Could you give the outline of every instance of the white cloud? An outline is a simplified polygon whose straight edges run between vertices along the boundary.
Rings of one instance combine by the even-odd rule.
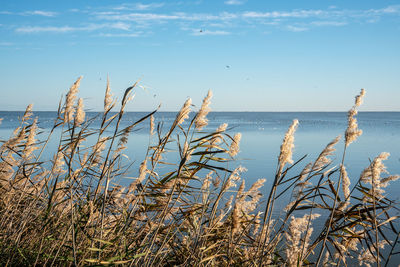
[[[204,30],[197,29],[193,30],[191,35],[197,36],[214,35],[230,35],[231,33],[226,31],[218,30],[213,31],[211,30]]]
[[[54,17],[59,13],[55,12],[39,10],[36,10],[32,11],[27,11],[16,13],[8,11],[0,11],[0,15],[14,15],[27,16],[31,16],[31,15],[35,16]]]
[[[134,33],[129,33],[121,34],[105,33],[101,33],[97,36],[104,37],[138,37],[142,35],[141,32],[138,32]]]
[[[58,14],[56,12],[44,11],[38,10],[34,10],[36,11],[29,11],[23,12],[20,14],[25,15],[35,15],[47,17],[54,17]]]
[[[115,15],[102,14],[98,15],[99,20],[100,19],[112,20],[133,21],[154,20],[173,20],[182,19],[182,16],[180,15],[157,14],[152,13],[130,13],[126,14],[113,14]]]
[[[225,4],[230,5],[240,5],[244,4],[244,1],[236,0],[228,0],[224,2]]]
[[[20,27],[15,30],[16,32],[21,33],[36,33],[45,32],[64,33],[69,32],[77,30],[77,29],[72,27],[66,26],[57,27],[55,26],[43,26],[45,27],[37,26],[27,26],[23,27]]]
[[[159,22],[172,20],[179,21],[215,21],[223,21],[232,20],[238,18],[237,14],[226,12],[222,12],[216,15],[212,14],[202,13],[196,13],[190,14],[182,12],[176,12],[171,14],[155,13],[141,13],[137,12],[133,13],[121,13],[115,14],[108,12],[104,13],[96,13],[97,19],[109,20],[118,21],[134,21],[138,22],[147,21]]]
[[[21,33],[41,33],[45,32],[52,33],[64,33],[78,31],[93,31],[106,28],[113,29],[124,30],[126,31],[130,29],[130,25],[126,23],[120,22],[116,22],[118,23],[113,23],[107,24],[109,23],[101,24],[91,24],[86,26],[80,27],[62,26],[56,27],[58,26],[43,26],[45,27],[37,26],[30,26],[20,27],[15,30],[16,32]]]
[[[400,5],[393,5],[384,8],[378,9],[373,9],[366,11],[368,12],[378,14],[399,14],[400,12]]]
[[[92,15],[101,16],[118,15],[121,13],[118,11],[102,11],[100,12],[93,12],[91,13]]]
[[[112,8],[115,10],[134,10],[141,11],[150,10],[162,7],[164,6],[164,3],[154,3],[146,4],[140,3],[137,3],[133,4],[123,4],[119,6]]]
[[[130,24],[122,22],[116,22],[118,23],[106,24],[101,24],[98,26],[105,28],[110,28],[123,30],[128,31],[130,28]]]
[[[311,22],[312,25],[319,26],[344,26],[348,24],[347,22],[331,21],[315,21]]]
[[[262,12],[256,12],[252,11],[243,13],[243,17],[248,18],[303,18],[316,17],[326,15],[326,12],[321,10],[296,10],[294,11],[288,11],[290,12],[282,11]]]
[[[285,28],[287,28],[287,30],[294,32],[303,32],[308,30],[308,28],[304,27],[289,25]]]

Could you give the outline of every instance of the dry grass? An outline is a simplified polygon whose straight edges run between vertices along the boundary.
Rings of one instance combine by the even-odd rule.
[[[264,266],[347,265],[359,261],[363,264],[387,265],[396,251],[399,232],[394,214],[399,208],[384,194],[383,187],[400,176],[380,177],[386,171],[383,161],[389,156],[385,152],[372,161],[352,187],[345,168],[345,153],[348,146],[362,133],[357,127],[356,116],[364,91],[356,99],[354,107],[349,112],[349,125],[346,131],[341,167],[330,167],[332,157],[340,136],[328,144],[317,159],[306,164],[300,173],[296,173],[293,167],[303,164],[305,157],[292,161],[295,133],[298,121],[294,120],[283,140],[275,177],[268,194],[262,197],[264,179],[260,179],[247,189],[241,175],[243,167],[228,169],[239,150],[240,133],[231,137],[226,131],[226,123],[211,133],[200,130],[207,125],[211,91],[205,98],[201,107],[192,120],[183,124],[192,108],[190,98],[186,101],[170,128],[163,129],[162,124],[154,125],[153,111],[127,127],[120,127],[126,104],[136,84],[126,90],[118,111],[114,113],[117,105],[107,86],[100,127],[93,128],[93,119],[85,117],[82,99],[76,101],[80,78],[66,95],[65,103],[59,105],[57,118],[48,136],[41,140],[36,118],[32,118],[32,106],[28,107],[18,127],[10,138],[2,143],[0,153],[0,265],[84,265],[169,266],[175,265],[190,266]],[[130,133],[143,123],[151,124],[149,135],[151,141],[136,178],[125,188],[116,182],[127,175],[130,164],[123,157]],[[57,138],[58,144],[51,161],[41,161],[51,138]],[[291,196],[285,211],[278,216],[273,215],[275,204],[285,195]],[[167,162],[166,154],[175,146],[179,159],[175,162]],[[315,220],[322,220],[319,227],[312,227]],[[91,145],[87,140],[95,140]]]

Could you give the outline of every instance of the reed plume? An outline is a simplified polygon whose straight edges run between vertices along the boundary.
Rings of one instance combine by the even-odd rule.
[[[234,135],[233,140],[229,149],[228,154],[232,157],[236,156],[239,152],[239,146],[241,138],[241,133],[238,133]]]
[[[25,146],[23,153],[23,158],[28,159],[31,157],[33,152],[39,148],[35,146],[36,138],[36,133],[38,129],[37,122],[38,122],[38,118],[35,118],[29,129],[29,134],[26,141]]]
[[[313,171],[321,169],[327,165],[331,163],[331,160],[327,157],[333,155],[333,153],[336,149],[334,147],[339,141],[341,137],[340,135],[330,142],[320,154],[314,164],[312,169]]]
[[[107,84],[105,93],[104,102],[104,112],[106,113],[111,110],[111,109],[113,105],[113,100],[111,92],[110,85],[109,77],[107,75]]]
[[[187,119],[189,116],[190,110],[191,112],[190,107],[192,102],[191,98],[188,98],[185,102],[178,114],[177,113],[176,120],[177,124],[179,125],[183,123],[185,119]]]
[[[340,172],[343,180],[342,183],[342,188],[345,199],[348,200],[350,196],[350,180],[347,173],[345,166],[341,164],[340,167]]]
[[[66,96],[64,114],[64,123],[71,122],[73,119],[75,111],[74,108],[74,104],[80,83],[82,76],[76,80],[76,82],[70,87],[69,91]]]
[[[285,233],[286,243],[287,249],[286,247],[285,251],[287,258],[287,262],[288,266],[302,266],[303,262],[302,247],[306,249],[308,248],[310,242],[310,238],[313,230],[313,228],[307,227],[310,221],[320,216],[319,214],[315,214],[309,215],[307,214],[300,218],[292,217],[287,233]]]
[[[281,172],[283,168],[286,163],[292,164],[293,163],[292,156],[294,145],[294,134],[297,128],[299,122],[296,118],[292,123],[285,135],[280,150],[280,154],[278,159],[279,165],[279,169],[278,173],[282,173]]]
[[[211,102],[212,92],[213,91],[209,90],[207,95],[203,100],[201,107],[196,117],[195,121],[195,125],[198,130],[200,130],[208,124],[208,120],[206,117],[210,110],[209,106]]]
[[[78,126],[82,124],[84,122],[85,118],[85,113],[84,109],[83,100],[82,98],[79,98],[76,110],[75,124]]]
[[[358,129],[357,119],[355,117],[358,113],[357,109],[361,104],[363,100],[363,98],[365,94],[365,90],[361,89],[360,95],[356,96],[355,103],[355,104],[352,109],[349,110],[348,115],[348,126],[345,133],[345,143],[346,147],[351,143],[355,141],[362,133],[362,130]]]

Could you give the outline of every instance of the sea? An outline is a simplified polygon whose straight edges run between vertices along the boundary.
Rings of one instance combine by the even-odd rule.
[[[276,172],[280,146],[287,130],[294,119],[298,119],[299,125],[295,134],[293,156],[294,161],[306,156],[300,163],[294,174],[298,174],[307,163],[315,160],[326,145],[339,135],[343,136],[336,146],[335,154],[331,156],[332,162],[332,167],[339,166],[342,160],[344,149],[344,134],[347,127],[347,112],[210,112],[207,117],[210,123],[201,131],[206,132],[212,132],[224,123],[228,123],[228,133],[232,136],[237,133],[241,133],[240,151],[235,162],[231,162],[227,167],[232,168],[241,165],[248,170],[242,174],[242,179],[245,179],[247,187],[259,179],[265,178],[266,182],[262,194],[268,194]],[[381,175],[400,174],[400,112],[359,112],[356,117],[358,122],[358,126],[363,132],[361,136],[347,147],[344,161],[352,186],[357,182],[362,171],[370,164],[372,160],[382,152],[390,152],[390,157],[384,162],[388,173]],[[149,138],[149,124],[148,120],[134,128],[129,137],[128,146],[125,152],[126,157],[133,162],[131,177],[137,176],[138,166],[143,161],[148,145],[155,141]],[[23,116],[23,112],[7,111],[0,111],[0,116],[3,120],[0,125],[0,140],[6,140],[11,136],[14,129],[20,125],[19,119]],[[57,112],[34,112],[34,116],[38,116],[39,126],[44,138],[53,126]],[[176,117],[176,112],[156,112],[155,117],[155,122],[160,124],[164,130],[168,129]],[[125,127],[139,120],[149,113],[143,112],[125,112],[120,128]],[[388,197],[394,200],[400,201],[400,180],[392,182],[385,190]],[[49,142],[44,158],[50,159],[58,145],[58,138]],[[100,123],[101,113],[87,112],[86,116],[94,119],[91,127],[96,128]],[[284,203],[276,205],[276,212],[282,211]],[[169,149],[176,152],[178,147],[172,145]],[[131,181],[128,176],[126,181],[122,180],[122,184]],[[183,129],[189,126],[187,122],[182,125]],[[104,133],[112,135],[112,131]],[[397,256],[396,261],[400,260]]]
[[[303,165],[314,160],[330,141],[339,135],[343,136],[337,145],[335,154],[331,157],[333,161],[332,167],[341,163],[344,147],[343,139],[347,124],[347,112],[210,112],[207,117],[210,123],[201,131],[210,133],[224,123],[228,123],[228,133],[232,136],[237,133],[241,133],[240,151],[235,162],[248,170],[242,175],[248,185],[263,177],[267,180],[266,186],[272,182],[276,170],[278,157],[281,143],[288,128],[294,119],[298,119],[299,125],[295,135],[293,155],[294,162],[306,155],[302,161]],[[363,170],[369,165],[372,160],[382,152],[390,152],[390,157],[384,162],[390,174],[400,174],[400,112],[359,112],[357,116],[358,126],[363,132],[359,138],[348,146],[345,157],[345,165],[352,182],[356,182]],[[149,142],[149,125],[148,120],[136,126],[129,137],[128,148],[125,153],[132,161],[140,163],[143,159]],[[3,120],[0,125],[0,140],[6,140],[11,136],[14,129],[19,126],[23,112],[9,111],[0,111],[0,116]],[[57,113],[45,111],[34,112],[33,117],[38,117],[39,125],[43,138],[52,127]],[[156,112],[155,117],[155,123],[162,123],[163,128],[167,129],[172,123],[176,116],[176,112]],[[125,112],[120,128],[125,127],[145,116],[147,112]],[[391,184],[386,191],[395,198],[400,191],[400,181]],[[95,118],[91,127],[96,128],[100,123],[101,113],[93,112],[87,112],[86,117]],[[54,137],[48,146],[49,155],[58,144],[58,139]],[[187,122],[183,127],[187,126]]]

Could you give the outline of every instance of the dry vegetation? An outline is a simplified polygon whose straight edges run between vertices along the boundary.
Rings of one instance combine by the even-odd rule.
[[[382,163],[388,156],[387,152],[380,154],[365,168],[357,182],[351,185],[345,166],[345,151],[360,134],[355,116],[364,95],[364,89],[356,99],[355,104],[348,114],[348,127],[345,131],[342,164],[338,167],[331,167],[331,158],[341,137],[334,138],[315,160],[305,165],[301,172],[295,172],[305,160],[305,156],[297,161],[292,160],[294,137],[298,123],[295,119],[283,139],[275,176],[271,188],[263,188],[264,178],[247,188],[240,174],[246,170],[242,167],[228,169],[239,150],[240,134],[229,136],[226,123],[211,132],[203,132],[203,127],[207,125],[211,92],[206,96],[201,107],[192,120],[188,121],[192,100],[187,100],[168,129],[164,129],[162,123],[154,124],[153,112],[127,127],[120,126],[126,104],[135,85],[127,89],[118,107],[107,86],[100,127],[93,127],[93,119],[85,117],[82,100],[76,100],[80,78],[72,86],[58,110],[58,116],[46,138],[39,139],[40,128],[29,106],[12,136],[0,146],[0,265],[57,265],[196,266],[305,266],[309,265],[330,266],[343,266],[355,264],[385,266],[397,252],[396,245],[398,240],[397,207],[384,193],[384,187],[400,176],[380,176],[387,171]],[[127,175],[130,164],[123,156],[130,132],[143,123],[150,123],[149,144],[146,155],[138,170],[129,170],[137,175],[126,188],[117,183]],[[57,138],[58,144],[51,161],[41,160],[47,152],[46,146],[51,138]],[[273,213],[277,203],[285,194],[291,197],[284,212]],[[168,162],[166,155],[172,150],[178,157],[176,162]],[[316,219],[322,222],[313,230]],[[87,140],[95,140],[91,145]]]

